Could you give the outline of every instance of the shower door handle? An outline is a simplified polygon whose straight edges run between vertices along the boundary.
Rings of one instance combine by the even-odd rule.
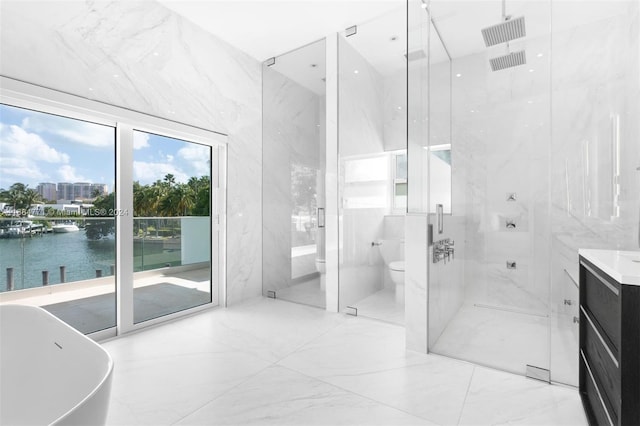
[[[324,228],[325,226],[325,209],[323,208],[317,208],[317,227],[320,228]]]
[[[443,232],[443,218],[444,220],[443,213],[443,205],[441,204],[436,204],[437,225],[438,233],[438,234],[442,234]]]

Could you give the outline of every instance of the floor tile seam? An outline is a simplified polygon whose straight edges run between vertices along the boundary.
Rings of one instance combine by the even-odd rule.
[[[305,373],[283,365],[278,364],[277,366],[288,370],[292,372],[325,384],[330,386],[341,390],[348,393],[365,399],[375,403],[401,412],[411,416],[417,418],[427,421],[434,425],[440,425],[440,424],[421,415],[416,414],[412,413],[400,408],[390,405],[386,403],[365,395],[359,393],[351,390],[339,385],[328,381],[318,377],[311,376]]]
[[[319,334],[312,337],[302,343],[298,346],[279,358],[274,364],[278,364],[282,361],[298,352],[306,346],[324,336],[344,324],[343,320],[339,323],[337,323]]]
[[[472,372],[471,376],[470,376],[466,392],[465,391],[465,396],[462,404],[456,425],[459,425],[463,415],[467,401],[468,396],[470,392],[471,385],[476,371],[477,366],[474,366]]]
[[[188,413],[171,423],[172,426],[177,424],[183,420],[201,410],[208,405],[213,402],[221,398],[254,378],[268,369],[276,366],[274,362],[262,368],[244,379],[210,399]]]
[[[164,359],[172,359],[195,355],[200,355],[235,352],[245,352],[244,350],[236,348],[223,342],[217,342],[216,344],[222,346],[218,349],[223,349],[223,353],[219,350],[200,350],[187,352],[158,355],[153,354],[143,359],[137,356],[118,360],[119,362],[134,363],[163,360]],[[256,356],[258,358],[267,362],[271,362],[273,361],[263,359]],[[115,359],[118,355],[112,355]]]

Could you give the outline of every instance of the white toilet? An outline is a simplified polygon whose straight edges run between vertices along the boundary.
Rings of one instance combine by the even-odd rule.
[[[405,269],[404,254],[404,241],[400,239],[379,240],[380,253],[389,272],[390,277],[395,289],[395,299],[397,303],[402,304],[404,303],[404,273]]]
[[[404,283],[405,267],[405,263],[402,259],[402,261],[398,261],[390,262],[388,266],[391,279],[395,286],[395,299],[397,303],[404,304]]]

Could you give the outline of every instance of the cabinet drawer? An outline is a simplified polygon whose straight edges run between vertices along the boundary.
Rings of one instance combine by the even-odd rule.
[[[618,360],[614,357],[589,315],[583,310],[581,310],[582,316],[581,320],[584,328],[584,337],[581,348],[585,357],[589,364],[591,371],[600,391],[602,398],[610,413],[614,413],[617,417],[620,412],[621,400],[620,396],[621,378]]]
[[[582,397],[587,400],[585,406],[589,420],[589,424],[601,426],[613,426],[618,424],[618,419],[616,415],[608,411],[602,398],[600,390],[595,381],[590,367],[584,356],[584,353],[581,352],[580,363],[580,368],[586,370],[583,384]]]
[[[596,268],[585,261],[581,261],[581,292],[584,288],[583,296],[581,303],[590,314],[593,321],[599,328],[610,347],[616,358],[618,357],[620,341],[620,312],[619,285],[610,279]]]

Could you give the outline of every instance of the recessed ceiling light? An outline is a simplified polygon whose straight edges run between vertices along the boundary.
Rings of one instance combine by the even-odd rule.
[[[534,102],[532,100],[528,100],[527,102],[528,104],[532,104]]]
[[[529,69],[530,74],[531,73],[534,72],[534,69]]]
[[[459,73],[458,74],[457,72],[456,77],[460,77],[463,75]]]
[[[473,110],[470,110],[471,113],[475,113],[476,111],[472,109]]]
[[[538,52],[537,57],[542,57],[543,55],[543,53],[539,53]]]
[[[397,109],[400,110],[402,109],[402,106],[398,106]]]
[[[91,91],[95,90],[94,89],[90,87],[88,90]]]
[[[117,74],[113,74],[114,79],[115,78],[118,78],[120,76]]]
[[[159,52],[154,52],[153,55],[155,56],[159,56]]]
[[[354,70],[354,74],[358,74],[360,72],[358,70]]]

